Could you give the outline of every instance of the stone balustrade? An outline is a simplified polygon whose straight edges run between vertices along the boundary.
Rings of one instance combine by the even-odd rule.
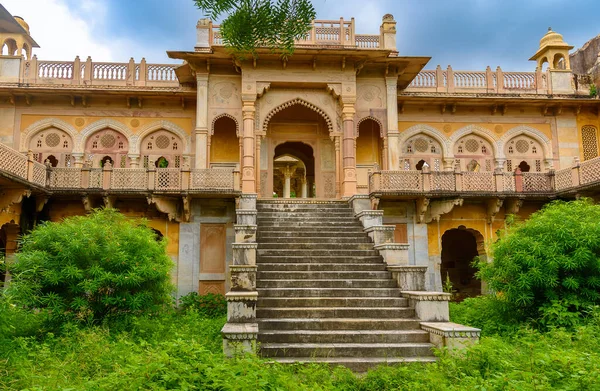
[[[174,70],[181,65],[175,64],[148,64],[144,58],[137,64],[132,58],[128,63],[94,62],[89,56],[86,61],[81,61],[78,56],[74,61],[52,61],[38,60],[36,55],[30,60],[21,60],[21,68],[18,77],[5,80],[0,76],[0,82],[17,82],[30,85],[77,86],[110,86],[179,88],[180,85]]]
[[[372,172],[369,177],[369,194],[441,194],[458,193],[463,194],[474,193],[493,193],[531,195],[548,195],[567,191],[585,186],[591,186],[600,184],[600,157],[580,163],[577,159],[573,166],[556,171],[552,170],[545,172],[505,172],[497,170],[492,172],[431,171],[427,170],[401,170],[395,171],[385,170]]]
[[[314,20],[310,30],[302,39],[295,41],[296,47],[330,47],[355,48],[363,49],[367,50],[382,49],[382,35],[355,34],[355,22],[353,17],[350,21],[341,18],[338,20]],[[223,39],[221,35],[219,25],[214,25],[210,21],[210,34],[209,41],[212,46],[220,46],[224,45]]]
[[[549,81],[549,73],[538,70],[534,72],[503,72],[499,66],[494,72],[489,66],[485,71],[454,71],[450,65],[445,71],[439,66],[434,70],[424,70],[418,74],[405,91],[406,92],[469,93],[501,93],[550,94],[551,90]]]

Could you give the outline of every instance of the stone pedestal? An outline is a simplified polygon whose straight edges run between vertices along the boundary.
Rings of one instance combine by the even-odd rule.
[[[355,215],[361,222],[365,229],[369,228],[373,226],[381,226],[383,223],[383,210],[363,210]]]
[[[237,224],[240,225],[256,225],[256,219],[257,213],[256,209],[239,209],[236,211],[237,219]]]
[[[358,194],[349,198],[348,202],[353,210],[354,214],[356,215],[365,210],[371,209],[369,195],[367,194]]]
[[[383,244],[375,245],[374,249],[379,251],[383,258],[385,262],[388,266],[397,265],[408,265],[409,261],[409,243],[385,243]]]
[[[397,280],[399,286],[402,291],[425,291],[425,285],[427,266],[401,265],[388,265],[387,269],[392,273],[393,278]]]
[[[479,329],[466,326],[450,322],[421,322],[421,329],[430,333],[430,342],[432,343],[438,348],[446,347],[450,351],[455,351],[463,349],[475,343],[479,340],[481,330]]]
[[[369,236],[375,245],[386,244],[394,242],[394,238],[395,226],[391,225],[375,225],[368,228],[363,229]]]
[[[449,311],[448,302],[452,295],[448,293],[438,292],[414,291],[402,291],[402,296],[408,299],[410,307],[415,309],[416,316],[419,320],[427,322],[449,322]]]
[[[228,314],[226,323],[221,331],[223,338],[223,351],[226,357],[233,357],[234,355],[248,353],[256,354],[256,343],[258,331],[258,325],[256,322],[256,304],[258,296],[257,292],[234,292],[232,291],[226,294]]]

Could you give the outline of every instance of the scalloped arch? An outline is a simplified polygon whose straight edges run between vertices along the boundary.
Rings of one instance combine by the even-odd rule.
[[[29,144],[33,136],[42,131],[51,127],[54,127],[68,133],[74,144],[74,151],[76,150],[77,140],[79,136],[77,130],[73,126],[62,120],[55,118],[47,118],[36,122],[27,127],[21,134],[20,151],[23,152],[27,152]]]
[[[231,119],[235,122],[236,130],[236,134],[239,139],[240,135],[240,128],[238,119],[233,116],[233,115],[226,113],[221,113],[213,118],[210,132],[211,136],[214,135],[214,128],[216,121],[224,117],[230,118]]]
[[[137,137],[137,141],[134,145],[135,150],[130,151],[130,153],[139,153],[141,150],[142,141],[143,141],[145,137],[154,132],[161,129],[166,130],[178,136],[182,140],[183,144],[183,154],[190,154],[190,136],[186,133],[184,129],[170,121],[164,120],[159,120],[161,121],[156,121],[144,126],[140,131],[135,137]]]
[[[479,136],[487,140],[491,145],[493,149],[494,154],[494,158],[499,158],[504,157],[504,154],[502,148],[500,148],[500,142],[490,130],[486,128],[476,125],[468,125],[458,130],[450,136],[449,141],[452,146],[459,140],[463,137],[470,134],[474,134]]]
[[[503,154],[506,144],[512,139],[520,135],[525,135],[530,137],[539,142],[543,149],[545,159],[552,159],[552,145],[551,141],[545,134],[538,130],[534,128],[524,125],[520,125],[510,129],[501,137],[499,141],[499,145]]]
[[[321,115],[324,119],[327,125],[329,131],[331,134],[334,130],[332,121],[326,113],[326,112],[317,106],[300,98],[295,98],[277,106],[268,113],[263,122],[263,131],[267,132],[268,125],[272,117],[279,112],[285,109],[298,104],[306,107],[316,112]]]
[[[83,129],[79,135],[74,152],[83,153],[85,144],[88,138],[95,132],[106,128],[110,128],[123,134],[127,138],[129,146],[132,147],[137,148],[138,140],[138,136],[133,133],[126,125],[118,121],[110,119],[103,119],[94,122]],[[129,150],[130,153],[136,153],[136,151]]]
[[[380,137],[383,138],[385,137],[383,125],[381,121],[377,118],[372,116],[366,116],[357,121],[356,128],[356,137],[360,136],[359,135],[360,124],[365,121],[370,119],[374,121],[378,124],[380,132]]]
[[[398,141],[399,147],[402,148],[402,145],[410,138],[416,135],[421,133],[429,136],[433,138],[440,143],[442,149],[442,153],[444,158],[450,158],[454,156],[450,147],[450,140],[442,133],[438,129],[428,125],[423,124],[419,124],[411,127],[401,132]]]

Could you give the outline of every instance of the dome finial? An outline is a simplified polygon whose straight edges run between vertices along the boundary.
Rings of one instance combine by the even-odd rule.
[[[548,27],[548,30],[549,32],[553,30],[552,29],[551,27]]]

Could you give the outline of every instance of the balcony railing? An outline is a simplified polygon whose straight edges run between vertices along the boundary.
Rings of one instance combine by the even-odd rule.
[[[138,64],[132,59],[126,63],[93,62],[90,58],[82,62],[78,57],[73,61],[43,61],[34,56],[31,60],[23,60],[19,78],[19,81],[25,84],[53,85],[102,86],[160,87],[171,87],[176,88],[180,85],[174,70],[181,65],[174,64],[147,64],[144,58]]]
[[[502,93],[547,94],[551,93],[548,81],[548,73],[540,71],[532,72],[503,72],[499,66],[494,72],[489,66],[485,71],[454,71],[451,66],[444,70],[439,66],[434,70],[424,70],[417,75],[405,91],[410,92],[482,93]]]
[[[483,194],[498,193],[507,194],[516,193],[537,195],[549,195],[586,186],[600,185],[600,157],[580,163],[577,160],[573,166],[556,171],[552,170],[544,173],[534,172],[501,172],[471,172],[449,171],[430,171],[426,169],[419,171],[414,170],[400,171],[389,171],[385,170],[372,172],[369,177],[369,193],[382,194],[419,194],[478,193]]]

